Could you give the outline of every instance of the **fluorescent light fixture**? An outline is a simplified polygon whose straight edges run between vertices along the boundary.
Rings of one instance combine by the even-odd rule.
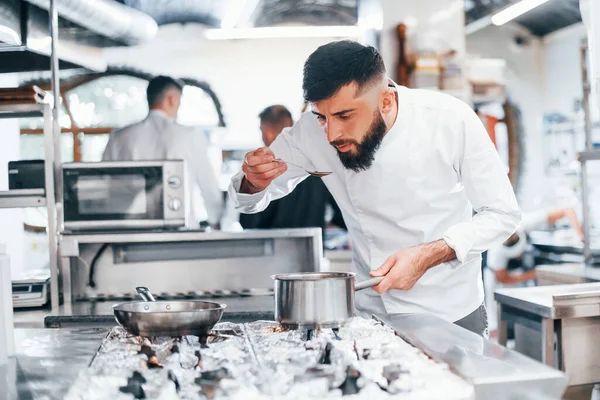
[[[221,28],[226,29],[230,29],[240,25],[241,22],[245,22],[249,20],[252,14],[256,8],[258,4],[259,0],[232,0],[227,7],[227,12],[224,16],[221,22]]]
[[[517,3],[510,6],[492,16],[492,23],[497,26],[503,25],[516,18],[541,5],[549,1],[550,0],[522,0]]]
[[[279,38],[295,38],[318,37],[359,37],[364,33],[362,28],[355,26],[286,26],[284,27],[268,27],[246,28],[218,29],[209,29],[205,30],[206,39],[213,40],[250,39]]]

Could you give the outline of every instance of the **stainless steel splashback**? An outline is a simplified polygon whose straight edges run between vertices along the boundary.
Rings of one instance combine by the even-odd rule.
[[[132,293],[136,286],[148,286],[154,292],[175,294],[204,291],[240,291],[244,289],[273,289],[273,283],[270,276],[276,273],[303,272],[319,271],[322,258],[322,241],[320,228],[305,229],[261,230],[237,233],[215,232],[168,232],[68,235],[62,237],[61,244],[71,252],[63,253],[63,288],[66,298],[86,298],[92,293],[114,296]],[[95,257],[93,280],[97,286],[93,289],[89,288],[90,265]],[[104,246],[105,250],[97,257],[98,252]],[[74,252],[76,248],[80,260]]]

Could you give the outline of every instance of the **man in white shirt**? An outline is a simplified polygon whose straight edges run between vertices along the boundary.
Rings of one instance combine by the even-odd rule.
[[[111,133],[109,141],[103,155],[104,161],[126,161],[182,159],[186,161],[188,190],[192,198],[188,203],[190,207],[188,218],[196,229],[203,220],[214,226],[218,226],[223,212],[223,197],[218,185],[217,178],[208,156],[208,145],[203,133],[195,128],[182,125],[176,122],[184,84],[170,77],[158,76],[150,81],[147,90],[147,98],[150,111],[147,117],[142,121]]]
[[[584,236],[582,227],[573,208],[559,208],[550,210],[542,210],[523,213],[523,219],[516,232],[503,243],[491,247],[488,252],[486,266],[491,272],[486,273],[486,279],[485,286],[487,295],[486,303],[490,309],[490,330],[493,334],[497,326],[497,320],[496,305],[493,297],[496,289],[506,286],[514,286],[527,285],[527,282],[536,279],[535,262],[533,252],[533,247],[528,240],[528,235],[533,231],[545,229],[563,219],[568,219],[575,235],[581,242]]]
[[[469,106],[455,98],[440,93],[401,87],[388,80],[382,58],[375,49],[348,40],[320,46],[307,60],[304,67],[303,85],[305,100],[311,104],[312,113],[304,113],[294,126],[281,134],[269,148],[261,148],[246,155],[243,171],[232,178],[230,193],[240,211],[250,213],[262,211],[272,200],[288,195],[308,174],[303,170],[332,171],[323,180],[341,209],[353,242],[353,266],[359,281],[375,276],[386,277],[372,290],[356,292],[357,315],[396,313],[431,313],[484,335],[487,328],[481,272],[481,253],[494,243],[500,243],[513,233],[520,220],[520,214],[512,188],[496,151],[480,120]]]

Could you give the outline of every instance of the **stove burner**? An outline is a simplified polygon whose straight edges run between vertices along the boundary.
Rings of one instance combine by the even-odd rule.
[[[221,323],[210,333],[201,338],[191,335],[179,337],[141,338],[130,335],[120,327],[114,328],[107,336],[89,367],[83,370],[70,389],[68,398],[87,398],[86,394],[93,390],[98,400],[114,400],[114,393],[127,393],[126,397],[139,399],[152,398],[185,398],[210,399],[251,397],[257,400],[272,398],[288,398],[314,400],[357,394],[374,399],[387,398],[398,393],[409,393],[412,398],[444,398],[450,400],[464,400],[473,396],[473,387],[447,369],[436,367],[437,363],[394,334],[390,328],[361,318],[355,318],[337,331],[323,328],[307,330],[305,326],[295,331],[271,321],[257,321],[245,324]],[[104,396],[101,389],[110,385]],[[147,364],[140,367],[140,360]]]
[[[342,340],[340,336],[339,335],[339,328],[332,328],[332,331],[334,335],[336,340],[340,341]]]
[[[403,374],[408,374],[408,371],[404,369],[402,365],[396,364],[392,365],[384,366],[383,371],[383,375],[386,379],[388,383],[388,385],[392,382],[396,380]]]
[[[322,364],[331,365],[331,353],[333,349],[333,344],[330,342],[328,342],[325,347],[319,359],[319,364]]]
[[[371,354],[371,349],[365,349],[367,348],[363,349],[362,357],[364,360],[368,360]]]
[[[200,389],[207,399],[211,400],[215,398],[216,390],[218,386],[220,381],[227,378],[231,378],[229,371],[223,367],[218,369],[209,371],[203,371],[200,376],[193,381],[202,388]]]
[[[311,341],[313,337],[315,329],[307,329],[306,332],[306,341]]]
[[[206,349],[208,348],[208,344],[207,346],[208,340],[208,334],[204,335],[199,337],[199,342],[201,346],[201,348]]]
[[[196,350],[195,353],[194,353],[198,360],[195,367],[202,370],[204,367],[203,365],[201,352],[198,350]]]
[[[133,395],[137,399],[145,399],[146,397],[145,393],[142,387],[142,384],[147,382],[145,378],[141,374],[139,371],[135,371],[132,376],[128,380],[127,386],[118,388],[123,393],[128,393]]]
[[[198,384],[218,384],[221,380],[226,379],[230,379],[231,375],[228,369],[223,367],[217,369],[208,371],[203,371],[199,377],[194,380]]]
[[[145,345],[142,345],[141,349],[139,350],[138,354],[145,354],[148,358],[147,363],[147,367],[150,369],[159,369],[163,368],[158,359],[156,356],[156,352],[149,346]]]
[[[281,333],[290,330],[292,330],[292,328],[282,324],[279,325],[275,327],[272,327],[267,329],[267,333]]]
[[[174,373],[170,370],[168,372],[168,379],[174,382],[176,390],[176,392],[179,392],[180,390],[180,384],[177,378]]]
[[[352,367],[353,366],[348,366],[346,373],[346,377],[344,381],[339,388],[344,396],[349,395],[353,395],[359,393],[362,388],[358,386],[358,381],[361,376],[360,372]]]

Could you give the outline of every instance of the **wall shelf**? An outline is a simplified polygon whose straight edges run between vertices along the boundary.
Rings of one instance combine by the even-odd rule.
[[[592,151],[588,151],[580,152],[578,155],[578,160],[581,162],[592,161],[596,161],[600,160],[600,150],[590,150]]]
[[[39,207],[46,205],[46,194],[44,189],[21,189],[17,190],[0,191],[0,208],[16,208]]]
[[[0,104],[0,119],[16,118],[39,117],[43,117],[45,104],[35,103],[25,103],[21,104]]]

